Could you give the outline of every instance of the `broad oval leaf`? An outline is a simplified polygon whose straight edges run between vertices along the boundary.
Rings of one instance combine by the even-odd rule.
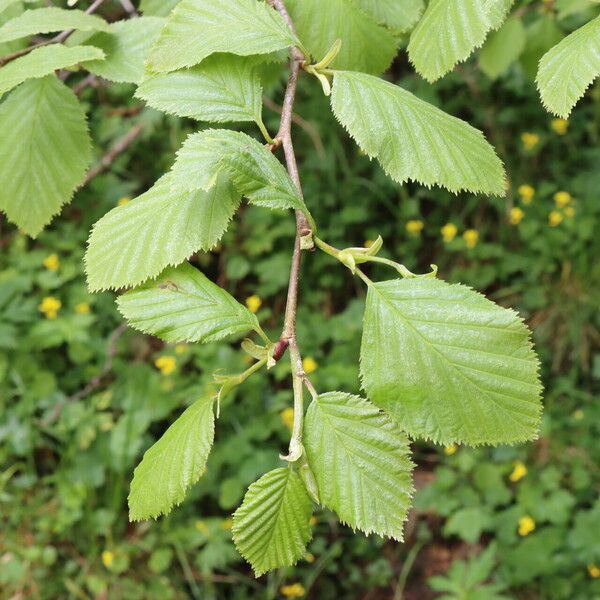
[[[222,52],[245,56],[269,53],[300,44],[280,15],[265,3],[255,0],[182,0],[171,13],[166,25],[155,45],[148,60],[149,70],[156,72],[166,72],[198,64],[213,53]]]
[[[135,470],[128,499],[130,520],[134,521],[155,518],[162,514],[168,514],[174,506],[182,503],[188,488],[200,479],[206,470],[206,464],[214,438],[214,419],[213,408],[214,398],[202,398],[187,408],[150,449],[146,451],[142,460]]]
[[[91,145],[84,111],[73,92],[53,75],[28,81],[13,91],[0,106],[0,170],[0,209],[4,210],[8,218],[34,238],[59,210],[63,205],[71,200],[74,191],[82,182],[91,159]]]
[[[312,512],[312,503],[300,477],[291,466],[270,471],[249,487],[242,504],[233,515],[233,539],[236,547],[240,553],[252,566],[257,577],[270,570],[281,567],[294,565],[305,553],[307,544],[311,537],[310,519]]]
[[[221,129],[209,129],[189,136],[177,154],[177,158],[172,170],[172,186],[177,190],[211,189],[220,173],[226,172],[230,177],[235,188],[253,204],[269,208],[280,209],[292,208],[306,210],[303,200],[282,164],[276,159],[268,148],[244,133]]]
[[[309,463],[317,482],[320,498],[323,505],[336,512],[341,521],[368,534],[373,533],[399,540],[403,540],[403,524],[406,519],[413,490],[411,479],[412,464],[409,457],[409,448],[406,436],[391,418],[365,399],[340,392],[321,394],[310,405],[306,416],[304,436],[304,443]]]
[[[255,315],[239,303],[226,291],[212,282],[198,270],[186,262],[176,268],[168,268],[157,278],[120,296],[117,300],[118,309],[131,326],[143,332],[152,334],[168,342],[198,342],[205,343],[217,341],[229,336],[240,335],[260,328]]]
[[[85,258],[88,287],[92,291],[138,285],[149,278],[157,276],[168,266],[176,266],[199,250],[210,250],[221,238],[240,202],[240,194],[235,192],[228,178],[221,176],[210,190],[206,191],[200,189],[189,192],[173,192],[169,175],[158,180],[152,188],[126,205],[116,207],[101,218],[92,229]]]
[[[424,0],[357,0],[360,7],[377,22],[397,31],[402,32],[409,30],[414,26],[419,19],[425,7]]]
[[[372,401],[391,415],[412,436],[430,439],[438,443],[495,444],[520,442],[535,438],[539,428],[541,407],[541,386],[538,374],[539,363],[530,340],[530,332],[515,312],[497,305],[466,286],[449,284],[435,279],[398,279],[369,285],[361,352],[361,374],[363,386]]]
[[[423,16],[412,33],[408,47],[409,58],[417,71],[426,79],[431,82],[435,81],[451,70],[457,63],[466,60],[472,52],[483,44],[488,33],[502,24],[514,0],[431,0]]]
[[[551,112],[564,118],[568,117],[576,103],[582,97],[589,86],[600,74],[600,15],[568,36],[545,54],[540,61],[536,81],[541,97],[543,105]]]
[[[527,36],[522,20],[519,17],[515,16],[508,19],[499,30],[491,34],[482,49],[479,55],[479,65],[482,71],[493,80],[506,72],[515,61],[519,58],[525,47]]]
[[[388,175],[399,183],[412,180],[428,186],[438,184],[454,192],[465,190],[503,195],[505,177],[502,163],[481,132],[467,123],[448,114],[399,87],[376,77],[361,73],[340,71],[335,74],[331,103],[335,116],[368,155],[377,158]]]
[[[54,7],[47,7],[27,10],[20,15],[12,19],[0,27],[0,43],[36,34],[41,34],[70,29],[85,31],[108,30],[108,24],[100,16],[87,14],[83,11],[74,9],[70,10]]]

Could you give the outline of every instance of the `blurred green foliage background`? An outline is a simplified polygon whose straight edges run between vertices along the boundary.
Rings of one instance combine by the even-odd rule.
[[[303,562],[256,580],[232,546],[229,518],[250,483],[277,464],[289,437],[291,395],[287,361],[252,378],[223,403],[207,474],[170,517],[149,523],[128,524],[126,498],[134,466],[172,420],[210,384],[214,371],[239,372],[247,366],[237,344],[169,346],[123,327],[111,293],[91,295],[86,291],[82,258],[90,226],[112,207],[146,190],[169,168],[184,137],[197,126],[190,121],[165,117],[132,99],[133,86],[97,84],[82,91],[96,145],[96,158],[139,123],[142,133],[129,148],[87,186],[39,238],[33,242],[2,221],[0,235],[0,598],[92,598],[117,600],[195,598],[430,599],[497,600],[502,598],[587,600],[600,598],[600,405],[597,400],[600,366],[599,338],[600,86],[593,87],[567,122],[551,118],[541,106],[531,77],[544,50],[589,17],[589,2],[524,2],[528,39],[519,60],[494,81],[480,71],[476,57],[433,86],[416,77],[402,52],[388,78],[484,131],[507,165],[510,180],[506,198],[489,198],[394,184],[358,150],[336,123],[317,82],[302,78],[296,112],[300,117],[294,131],[306,200],[324,238],[339,247],[362,245],[382,234],[387,254],[418,273],[437,263],[444,279],[463,282],[516,309],[533,329],[545,388],[545,412],[540,440],[525,446],[471,449],[414,442],[417,493],[404,544],[356,534],[323,511],[314,520],[314,538]],[[304,256],[298,338],[317,389],[359,392],[358,363],[364,291],[343,267],[320,252]],[[281,326],[294,231],[292,215],[244,206],[217,249],[192,259],[207,275],[252,307],[275,339]],[[274,131],[284,83],[283,69],[268,84],[267,126]]]

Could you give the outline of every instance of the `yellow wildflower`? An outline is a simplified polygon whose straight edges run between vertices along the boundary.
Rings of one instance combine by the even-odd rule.
[[[188,349],[188,345],[184,343],[180,343],[182,344],[177,344],[174,349],[175,353],[180,355],[186,353]]]
[[[195,526],[196,530],[204,534],[208,533],[208,528],[203,520],[199,520],[195,522]]]
[[[521,184],[517,190],[524,204],[530,204],[535,194],[535,188],[528,184]]]
[[[294,412],[293,408],[289,407],[280,412],[280,417],[282,422],[290,431],[293,428]]]
[[[589,564],[588,563],[587,568],[589,575],[593,578],[599,578],[600,576],[600,567],[599,567],[595,564]]]
[[[171,356],[161,356],[155,360],[154,364],[156,368],[160,370],[163,375],[167,376],[171,374],[175,371],[176,367],[176,361],[175,357]]]
[[[101,557],[103,563],[106,568],[110,568],[112,566],[114,559],[114,553],[108,550],[106,550],[102,552]]]
[[[301,598],[305,595],[306,591],[304,587],[299,583],[297,582],[292,584],[283,586],[280,589],[281,594],[287,598]]]
[[[572,197],[570,193],[565,191],[559,191],[554,194],[554,199],[555,203],[558,208],[563,208],[571,203]]]
[[[566,134],[570,123],[566,120],[561,118],[555,118],[551,120],[550,125],[551,129],[557,134],[562,136]]]
[[[57,271],[60,265],[59,257],[56,253],[52,253],[45,258],[42,263],[45,268],[51,271]]]
[[[582,420],[584,416],[584,411],[580,409],[576,409],[573,413],[572,415],[575,420]]]
[[[313,563],[315,561],[315,557],[312,553],[308,552],[307,552],[304,557],[304,560],[309,563]]]
[[[518,531],[519,535],[524,537],[528,535],[535,530],[536,526],[535,520],[530,516],[527,515],[520,518],[518,522]]]
[[[509,221],[511,225],[518,225],[521,221],[523,218],[525,213],[524,212],[521,208],[517,207],[513,207],[510,211],[509,216]]]
[[[562,213],[556,210],[554,210],[549,213],[548,218],[549,225],[552,227],[556,227],[557,226],[562,222],[564,217]]]
[[[231,518],[228,518],[223,520],[220,524],[221,529],[226,530],[231,530],[233,525],[233,522]]]
[[[450,444],[444,448],[444,452],[447,456],[451,456],[457,452],[458,448],[456,444]]]
[[[575,209],[571,206],[567,206],[563,211],[566,217],[571,218],[575,215]]]
[[[255,313],[258,311],[262,304],[262,299],[257,295],[252,295],[247,298],[245,302],[247,307],[250,312]]]
[[[473,248],[477,245],[479,238],[479,234],[477,230],[473,229],[467,229],[463,234],[463,238],[468,248]]]
[[[515,461],[513,470],[509,476],[510,481],[517,482],[525,476],[528,472],[527,467],[520,461]]]
[[[531,150],[537,146],[540,140],[539,135],[535,133],[528,132],[524,132],[521,136],[521,138],[523,145],[526,150]]]
[[[131,201],[131,198],[129,197],[122,197],[117,201],[117,205],[119,206],[123,206],[127,204]]]
[[[412,235],[419,235],[423,229],[424,225],[423,221],[419,220],[409,220],[405,226],[407,232]]]
[[[312,516],[309,521],[310,526],[315,526],[318,522],[317,518],[314,516]]]
[[[44,314],[48,319],[56,319],[58,312],[62,305],[61,301],[54,297],[50,296],[43,298],[42,303],[38,306],[38,310]]]
[[[78,314],[84,315],[85,314],[89,314],[91,310],[89,304],[85,302],[83,302],[75,305],[75,312]]]
[[[302,361],[302,365],[303,369],[306,374],[310,374],[312,373],[317,369],[318,365],[314,358],[309,356],[305,357]]]
[[[452,223],[448,223],[442,227],[440,231],[444,242],[448,243],[452,241],[456,236],[458,232],[458,229],[456,225]]]

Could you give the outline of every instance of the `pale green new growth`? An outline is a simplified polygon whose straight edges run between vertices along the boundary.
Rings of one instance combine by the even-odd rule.
[[[399,183],[412,180],[428,186],[441,185],[454,192],[464,190],[500,195],[504,195],[504,171],[502,163],[481,132],[467,123],[448,114],[399,87],[383,80],[363,73],[347,72],[335,72],[331,103],[335,116],[368,155],[377,158],[388,175]]]
[[[140,17],[133,19],[112,23],[106,32],[101,32],[93,35],[85,43],[101,48],[106,54],[106,60],[88,62],[84,65],[87,70],[108,80],[118,82],[139,83],[144,75],[145,61],[166,20],[155,17]]]
[[[482,45],[489,32],[501,25],[514,0],[431,0],[423,16],[412,33],[408,47],[409,58],[418,72],[430,82],[437,80],[452,69],[456,64],[467,59],[474,50]]]
[[[301,479],[292,466],[273,470],[267,473],[249,487],[242,504],[233,515],[233,537],[236,547],[240,553],[252,566],[257,577],[270,570],[284,566],[293,566],[305,553],[307,544],[311,537],[310,520],[312,512],[312,504]]]
[[[95,59],[101,60],[105,55],[99,48],[83,46],[68,47],[61,45],[38,47],[27,54],[12,61],[0,69],[0,96],[29,79],[41,78],[51,74],[56,70],[72,66],[84,61]]]
[[[499,30],[491,34],[481,50],[479,57],[479,65],[482,71],[493,80],[506,72],[511,65],[518,59],[525,47],[527,39],[527,35],[522,21],[519,17],[515,16],[508,19]]]
[[[134,286],[161,273],[165,267],[178,265],[197,251],[212,249],[222,236],[230,220],[240,203],[240,194],[235,192],[228,178],[221,176],[209,192],[200,189],[189,192],[177,192],[172,190],[169,175],[159,179],[152,188],[128,204],[114,208],[95,224],[89,239],[85,260],[89,288],[93,291],[104,289]]]
[[[70,10],[54,7],[45,7],[26,11],[4,24],[0,29],[0,43],[9,41],[35,34],[42,34],[69,29],[73,29],[85,31],[108,30],[108,24],[99,16],[87,14],[83,11],[74,9]]]
[[[234,187],[253,204],[274,209],[286,209],[291,208],[305,210],[304,202],[285,169],[268,148],[244,133],[221,129],[209,129],[189,136],[177,154],[177,159],[172,169],[172,185],[174,190],[211,189],[220,173],[226,172],[231,177]]]
[[[452,285],[436,279],[399,279],[369,285],[361,352],[361,373],[363,386],[372,401],[393,416],[405,431],[414,437],[423,437],[439,443],[465,443],[470,445],[512,443],[534,439],[538,432],[541,408],[538,361],[531,343],[529,330],[512,310],[504,309],[466,286]]]
[[[406,519],[412,493],[411,471],[413,466],[410,460],[408,441],[405,435],[391,418],[365,399],[340,392],[321,394],[311,404],[306,414],[304,441],[309,463],[317,482],[321,503],[336,512],[341,521],[368,534],[372,532],[399,540],[403,540],[403,524]]]
[[[153,16],[167,16],[180,1],[181,0],[141,0],[140,5],[140,10],[144,15]]]
[[[213,410],[214,398],[202,398],[187,408],[162,436],[145,454],[141,462],[135,469],[128,499],[130,521],[155,518],[162,514],[168,514],[174,506],[182,502],[188,488],[196,482],[206,472],[206,463],[214,439],[214,417]]]
[[[21,3],[21,0],[0,0],[0,13],[1,13],[6,9],[12,5],[17,3],[17,2]]]
[[[156,336],[168,342],[194,342],[207,343],[221,340],[230,336],[243,334],[260,329],[255,315],[239,303],[227,292],[212,282],[198,270],[186,262],[176,268],[169,267],[157,278],[120,296],[117,301],[118,308],[131,326],[139,330]]]
[[[3,158],[0,162],[0,209],[4,210],[8,218],[34,238],[61,208],[63,204],[69,202],[75,189],[82,182],[91,159],[90,141],[84,112],[73,92],[52,74],[44,78],[28,81],[15,90],[0,106],[0,154]]]
[[[201,121],[216,122],[236,122],[253,121],[262,124],[262,89],[256,67],[256,61],[251,58],[222,54],[209,57],[196,67],[148,77],[144,79],[136,92],[136,96],[143,99],[151,106],[162,111],[184,117],[190,117]]]
[[[544,55],[540,61],[536,81],[543,103],[547,110],[563,118],[567,118],[575,105],[595,78],[600,75],[600,15],[568,36]]]
[[[397,52],[398,43],[393,35],[386,28],[379,25],[359,8],[356,2],[352,0],[293,0],[286,3],[294,22],[299,35],[316,61],[322,59],[336,40],[340,39],[342,43],[338,55],[332,64],[332,68],[356,70],[379,74],[388,68]]]
[[[419,19],[425,7],[423,0],[357,0],[360,7],[377,22],[393,29],[401,32],[409,30],[414,26]]]
[[[214,53],[223,52],[244,56],[274,52],[299,43],[279,14],[265,3],[257,0],[184,0],[175,7],[151,53],[148,62],[149,70],[157,72],[166,72],[195,65]]]

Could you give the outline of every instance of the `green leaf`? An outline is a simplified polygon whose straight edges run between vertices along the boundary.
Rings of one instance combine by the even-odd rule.
[[[393,416],[411,436],[428,438],[438,443],[494,444],[519,442],[535,438],[539,429],[541,404],[541,387],[538,375],[539,364],[530,339],[530,332],[515,312],[495,304],[466,286],[449,284],[436,279],[398,279],[369,285],[361,352],[361,373],[363,386],[372,401]]]
[[[378,23],[386,26],[398,31],[403,32],[411,29],[419,19],[425,7],[423,0],[357,0],[359,6]]]
[[[182,0],[172,12],[163,31],[151,52],[148,64],[150,71],[165,72],[198,64],[213,53],[224,52],[244,56],[270,53],[299,43],[280,15],[265,3],[253,0]]]
[[[388,175],[400,184],[411,179],[427,186],[438,184],[454,192],[464,190],[504,195],[504,172],[502,163],[484,137],[482,133],[465,122],[446,113],[399,87],[370,75],[352,72],[336,72],[331,100],[332,108],[336,117],[369,156],[377,158]]]
[[[280,567],[294,565],[305,553],[307,544],[311,537],[310,520],[312,512],[312,503],[299,476],[292,467],[275,469],[267,473],[249,487],[242,504],[233,515],[233,537],[235,545],[240,553],[252,566],[257,577],[270,570]]]
[[[4,24],[0,29],[0,43],[13,40],[31,35],[47,33],[70,29],[86,31],[107,30],[109,25],[99,16],[88,14],[79,10],[70,10],[54,7],[48,7],[28,10]]]
[[[520,58],[520,63],[522,68],[526,74],[531,80],[535,80],[537,73],[540,60],[545,53],[564,38],[564,34],[557,24],[556,19],[549,15],[546,15],[535,20],[528,26],[526,31],[527,35],[526,47]]]
[[[34,238],[60,209],[62,205],[70,201],[74,191],[82,182],[91,159],[91,146],[84,111],[72,91],[53,75],[44,78],[28,81],[15,90],[0,106],[0,157],[0,182],[0,209],[4,210],[9,219]]]
[[[176,192],[172,190],[170,178],[167,174],[158,180],[152,188],[126,205],[119,206],[110,211],[95,224],[89,239],[85,260],[89,288],[93,291],[137,285],[149,278],[157,276],[168,266],[176,266],[199,250],[211,250],[221,238],[240,202],[240,196],[233,188],[227,177],[220,176],[214,187],[208,191]]]
[[[116,22],[110,25],[107,32],[96,33],[85,42],[86,45],[92,45],[102,49],[106,55],[106,60],[87,62],[84,66],[87,70],[108,80],[118,82],[139,83],[144,75],[144,66],[146,59],[164,24],[164,19],[153,17],[140,17],[133,19]]]
[[[129,504],[129,516],[131,521],[155,518],[162,514],[168,514],[174,506],[182,502],[188,488],[196,482],[206,472],[206,463],[213,442],[214,432],[213,398],[202,398],[186,409],[182,414],[167,430],[159,440],[145,453],[141,462],[135,469],[128,500]]]
[[[93,59],[101,60],[104,56],[103,52],[97,48],[80,46],[68,47],[61,45],[52,45],[35,49],[27,54],[12,61],[0,69],[0,96],[27,80],[44,77],[51,74],[56,70],[72,66],[78,63]]]
[[[540,62],[536,81],[541,97],[543,105],[552,113],[564,118],[567,118],[578,100],[582,97],[589,86],[600,73],[600,15],[568,36],[543,56]]]
[[[172,169],[173,187],[178,190],[211,189],[220,173],[225,172],[231,177],[234,187],[253,204],[269,208],[282,209],[291,208],[305,210],[304,202],[282,164],[276,159],[268,148],[244,133],[219,129],[209,129],[189,136],[177,154],[177,159]]]
[[[490,30],[498,28],[506,16],[514,0],[444,0],[443,0],[431,0],[423,16],[412,33],[408,47],[409,58],[419,73],[430,82],[437,80],[452,69],[457,63],[466,60],[475,49],[481,46]]]
[[[140,10],[144,15],[151,16],[167,16],[180,1],[181,0],[141,0],[140,6]]]
[[[139,330],[156,336],[168,342],[198,342],[205,343],[217,341],[230,336],[243,334],[258,329],[258,323],[255,316],[245,307],[240,304],[227,292],[212,282],[198,270],[186,263],[176,268],[169,267],[157,278],[120,296],[117,301],[118,308],[131,326]]]
[[[350,69],[378,74],[386,70],[390,65],[397,52],[398,43],[390,31],[379,25],[359,8],[355,1],[349,0],[288,0],[286,4],[292,17],[299,36],[304,42],[313,58],[317,60],[323,58],[336,40],[340,39],[342,43],[339,53],[331,66],[337,69]]]
[[[309,406],[305,422],[304,443],[309,463],[317,482],[320,498],[323,505],[336,512],[341,521],[368,534],[372,532],[399,540],[403,540],[403,524],[406,519],[412,493],[411,472],[413,466],[409,457],[409,448],[406,436],[390,418],[365,399],[340,392],[321,394]]]
[[[0,0],[0,13],[1,13],[8,8],[18,2],[19,2],[20,4],[21,0]]]
[[[256,66],[256,61],[245,57],[219,54],[210,57],[196,67],[148,77],[141,84],[136,92],[136,96],[143,99],[151,106],[162,111],[184,117],[190,117],[201,121],[218,122],[237,122],[254,121],[262,124],[262,90]]]
[[[525,29],[520,18],[515,16],[508,19],[505,23],[498,31],[491,34],[482,49],[479,56],[479,65],[482,71],[491,79],[495,79],[507,71],[512,64],[519,58],[525,47],[527,37]]]

